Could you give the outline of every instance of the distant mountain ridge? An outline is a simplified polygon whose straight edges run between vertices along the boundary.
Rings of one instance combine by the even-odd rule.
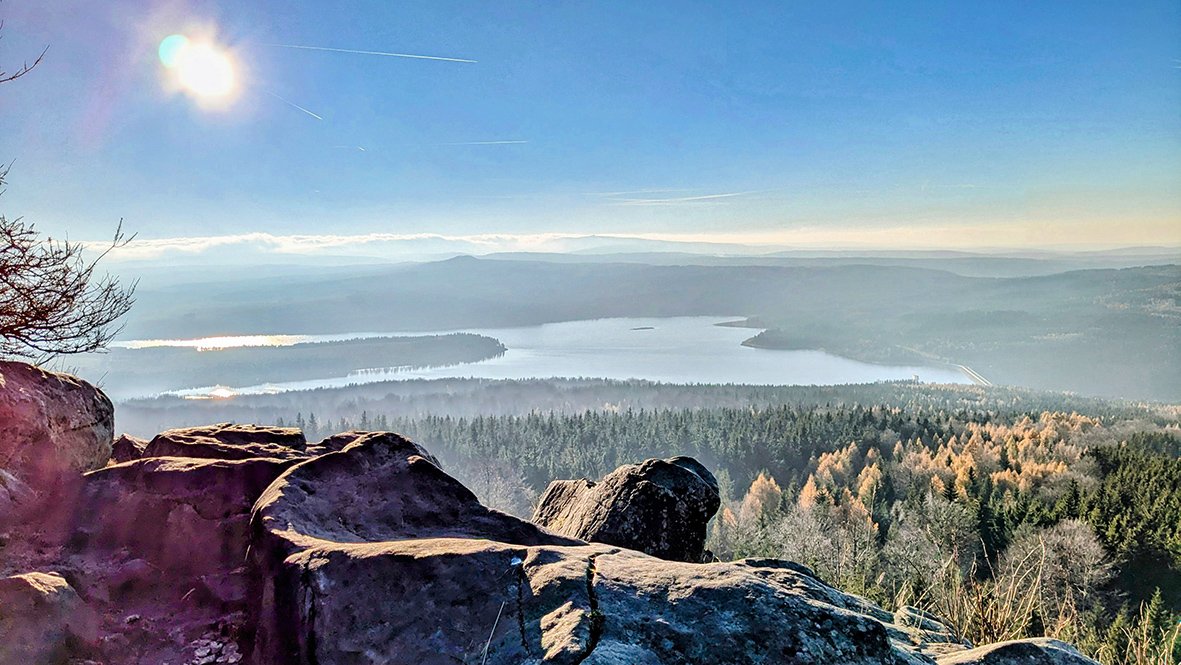
[[[363,331],[425,331],[520,326],[595,318],[745,314],[753,327],[777,329],[783,338],[802,338],[841,355],[878,362],[944,362],[969,365],[995,383],[1133,398],[1173,400],[1181,398],[1181,268],[1175,265],[1073,271],[1033,277],[970,277],[930,268],[870,265],[807,266],[727,265],[658,265],[618,262],[575,263],[485,259],[464,256],[437,262],[366,269],[365,274],[174,286],[155,291],[144,283],[140,303],[129,319],[124,338],[186,338],[224,334],[337,333]]]

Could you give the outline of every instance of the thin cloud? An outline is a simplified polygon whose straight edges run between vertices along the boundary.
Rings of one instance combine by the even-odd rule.
[[[110,260],[117,261],[154,259],[171,252],[193,254],[235,245],[255,245],[269,251],[285,254],[309,254],[324,250],[347,247],[356,247],[381,243],[399,243],[432,241],[462,244],[489,251],[496,251],[506,247],[532,247],[555,241],[587,237],[581,234],[540,233],[536,234],[486,234],[452,235],[429,233],[395,234],[391,233],[376,233],[352,235],[322,234],[277,235],[262,232],[233,235],[152,239],[136,239],[110,253]],[[81,243],[89,250],[101,251],[109,247],[109,241],[93,241]]]
[[[973,184],[931,184],[930,181],[926,181],[920,186],[920,191],[925,191],[939,189],[974,189],[983,187],[981,185]]]
[[[428,147],[451,146],[477,146],[500,145],[507,145],[528,144],[529,140],[489,140],[486,141],[452,142],[430,143],[404,144],[395,144],[394,147]],[[332,147],[337,148],[357,149],[366,152],[365,148],[358,146],[337,145]]]
[[[664,206],[686,204],[691,204],[743,196],[755,193],[751,191],[685,197],[652,199],[650,198],[639,198],[623,199],[616,202],[617,205],[640,206]]]
[[[585,194],[588,196],[614,197],[628,196],[639,194],[651,194],[675,192],[686,192],[691,190],[684,188],[667,188],[663,189],[647,189],[612,192],[592,192]]]
[[[465,63],[477,63],[475,60],[446,57],[386,52],[333,48],[327,47],[300,45],[278,44],[267,43],[261,45],[270,47],[308,50],[381,56],[432,60]]]

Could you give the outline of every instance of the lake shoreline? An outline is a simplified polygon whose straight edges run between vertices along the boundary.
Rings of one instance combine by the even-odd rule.
[[[929,382],[961,383],[967,380],[958,370],[921,365],[873,363],[824,350],[799,348],[790,350],[758,349],[749,344],[749,321],[728,317],[665,317],[596,319],[512,328],[447,331],[441,336],[459,335],[491,340],[504,351],[461,362],[437,362],[428,367],[367,364],[284,381],[269,379],[247,383],[216,381],[192,384],[188,387],[142,393],[131,397],[145,397],[165,393],[191,398],[240,394],[267,394],[395,380],[429,378],[521,379],[575,377],[616,380],[645,380],[672,385],[719,384],[780,386],[785,385],[838,385],[888,380],[908,380],[915,376]],[[374,344],[387,334],[355,333]],[[248,348],[236,348],[231,352],[248,358],[259,353]],[[212,359],[231,351],[209,351],[201,354]],[[169,343],[193,345],[195,340],[162,340]],[[224,338],[223,343],[234,343],[234,338]]]

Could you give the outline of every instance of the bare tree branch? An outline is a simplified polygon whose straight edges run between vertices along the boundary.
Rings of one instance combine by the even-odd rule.
[[[0,357],[19,357],[42,360],[58,355],[90,352],[105,348],[121,330],[113,324],[132,307],[135,284],[125,288],[110,275],[95,278],[97,262],[114,249],[124,246],[133,238],[125,235],[120,221],[111,243],[96,259],[88,261],[83,257],[84,244],[41,237],[32,224],[25,224],[21,218],[10,220],[0,214]],[[8,168],[1,168],[0,185],[4,183]]]
[[[40,63],[50,47],[46,46],[42,52],[31,65],[26,61],[22,62],[22,67],[18,69],[14,74],[8,75],[0,66],[0,84],[13,81],[23,76],[28,73]],[[0,19],[0,33],[3,29],[3,21]],[[0,39],[2,39],[2,34],[0,34]]]

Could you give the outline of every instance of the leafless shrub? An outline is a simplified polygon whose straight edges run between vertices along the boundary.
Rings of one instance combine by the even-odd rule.
[[[1025,637],[1037,609],[1037,591],[1041,584],[1042,552],[1030,552],[1026,558],[1016,562],[1003,573],[995,574],[992,580],[980,581],[976,564],[965,571],[946,564],[935,582],[915,604],[939,616],[962,637],[978,644],[992,643]],[[1032,588],[1036,593],[1025,593]]]
[[[889,594],[899,604],[918,604],[918,599],[927,596],[936,582],[949,575],[960,577],[976,566],[982,552],[975,530],[975,517],[968,507],[928,492],[922,501],[907,507],[898,507],[893,512],[893,524],[888,534],[882,557],[887,563],[883,580]]]
[[[475,493],[485,506],[527,519],[531,516],[538,497],[536,492],[530,488],[520,470],[507,462],[496,459],[478,459],[458,468],[456,474],[461,482]]]
[[[1027,526],[1019,529],[998,562],[999,579],[1016,581],[1017,577],[1011,574],[1022,562],[1036,557],[1040,564],[1038,587],[1017,589],[1021,593],[1036,596],[1037,610],[1044,624],[1046,635],[1054,637],[1070,637],[1062,634],[1077,622],[1078,614],[1094,605],[1100,588],[1112,575],[1111,566],[1105,551],[1091,527],[1080,520],[1067,520],[1053,526],[1039,529]]]

